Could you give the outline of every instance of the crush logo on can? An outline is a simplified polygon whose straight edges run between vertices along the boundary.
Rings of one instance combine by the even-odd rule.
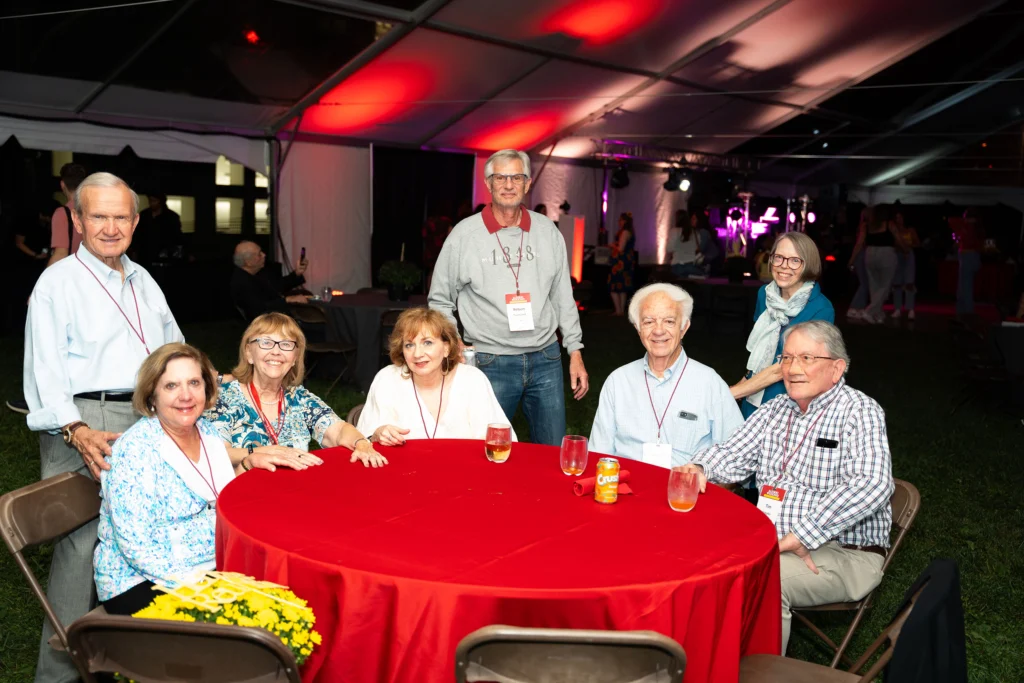
[[[609,475],[598,474],[596,481],[597,486],[604,486],[613,483],[618,483],[619,479],[618,473],[613,474]]]

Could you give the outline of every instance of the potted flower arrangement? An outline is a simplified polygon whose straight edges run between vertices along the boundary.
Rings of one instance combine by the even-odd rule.
[[[387,286],[390,299],[394,301],[406,301],[411,293],[420,287],[422,280],[422,271],[417,265],[403,260],[391,260],[382,264],[379,273],[379,281]]]

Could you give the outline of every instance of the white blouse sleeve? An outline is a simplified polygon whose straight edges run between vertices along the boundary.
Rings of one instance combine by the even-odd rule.
[[[387,373],[388,368],[385,368],[376,375],[368,391],[365,403],[359,417],[356,427],[360,433],[369,436],[379,427],[385,423],[381,411],[380,398],[387,400],[389,380]]]

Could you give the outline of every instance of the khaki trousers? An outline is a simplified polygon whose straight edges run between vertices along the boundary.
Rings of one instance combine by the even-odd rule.
[[[830,542],[811,552],[811,557],[820,572],[815,575],[801,558],[790,552],[782,553],[780,557],[782,597],[782,654],[786,653],[791,629],[792,609],[831,603],[856,601],[863,598],[880,583],[882,576],[881,567],[885,559],[880,555],[870,552],[841,548],[837,542]]]

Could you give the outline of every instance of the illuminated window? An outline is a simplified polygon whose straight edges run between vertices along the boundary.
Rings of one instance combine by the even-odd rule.
[[[195,201],[193,197],[175,196],[168,196],[166,202],[167,208],[180,216],[182,229],[183,233],[195,233]]]
[[[255,186],[262,188],[269,188],[268,177],[256,171],[255,178]]]
[[[244,167],[240,164],[234,163],[223,156],[219,156],[215,164],[215,184],[221,186],[242,186],[244,181]]]
[[[255,224],[255,230],[257,234],[270,234],[270,229],[269,200],[265,199],[256,199],[254,204]]]
[[[228,234],[237,234],[241,233],[242,223],[243,200],[239,198],[228,198],[218,197],[215,202],[215,216],[216,232]]]
[[[70,151],[52,151],[52,174],[55,178],[60,176],[60,170],[63,165],[73,161],[73,153]]]

